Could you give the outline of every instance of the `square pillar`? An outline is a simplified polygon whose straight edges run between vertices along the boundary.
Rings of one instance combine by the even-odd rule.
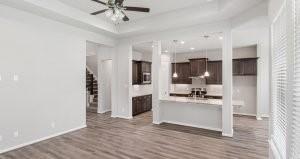
[[[154,41],[153,44],[152,63],[152,84],[153,88],[152,103],[153,119],[153,123],[156,124],[160,124],[160,115],[159,106],[160,102],[159,97],[160,95],[159,76],[161,64],[161,41]]]
[[[222,117],[222,135],[225,136],[232,137],[233,135],[233,116],[232,95],[232,81],[233,76],[232,69],[232,54],[233,50],[232,45],[232,33],[231,29],[224,31],[224,36],[222,52],[222,76],[223,76],[222,80],[223,84],[223,96]]]

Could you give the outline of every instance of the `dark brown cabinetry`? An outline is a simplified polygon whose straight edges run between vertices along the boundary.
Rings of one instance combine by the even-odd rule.
[[[172,77],[172,84],[192,84],[192,79],[189,77],[191,76],[190,73],[190,63],[188,62],[184,62],[186,63],[176,63],[176,71],[178,75],[177,79]],[[173,62],[172,67],[172,75],[175,71],[175,65]]]
[[[132,115],[134,116],[148,111],[152,110],[152,95],[144,95],[146,96],[142,96],[134,97],[132,99]]]
[[[132,64],[132,81],[133,85],[139,84],[142,82],[141,75],[140,76],[141,72],[140,62],[138,61],[133,61]]]
[[[257,75],[257,58],[247,58],[243,59],[234,59],[233,62],[233,75],[236,76],[244,76]]]
[[[142,73],[151,73],[151,62],[149,62],[141,61],[141,67]]]
[[[132,84],[135,85],[139,85],[144,84],[143,81],[143,74],[146,73],[150,73],[151,75],[151,62],[141,61],[134,61],[133,59],[132,64]],[[151,84],[151,82],[149,83],[145,83],[147,84]]]
[[[208,68],[207,69],[210,74],[210,76],[206,78],[206,84],[222,84],[222,61],[209,61],[207,65]]]
[[[205,73],[206,69],[206,60],[208,59],[204,58],[201,58],[197,59],[190,59],[190,73],[192,77],[202,76]]]

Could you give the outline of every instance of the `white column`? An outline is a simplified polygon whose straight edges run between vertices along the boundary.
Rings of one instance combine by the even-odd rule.
[[[223,96],[222,117],[222,135],[225,136],[232,137],[233,135],[233,117],[232,96],[232,49],[232,33],[231,29],[229,29],[223,32],[224,36],[222,54],[222,60],[223,62],[222,67],[222,71],[223,79],[222,77],[223,85]]]
[[[161,63],[161,41],[154,41],[153,44],[154,48],[153,46],[152,63],[152,84],[153,88],[152,101],[153,119],[153,123],[156,124],[160,124],[160,120],[159,101],[160,92],[159,91],[159,75]]]
[[[115,79],[117,92],[113,93],[113,100],[117,100],[115,101],[117,102],[112,104],[117,107],[113,109],[114,112],[113,117],[117,117],[121,118],[130,119],[132,118],[132,98],[130,93],[131,91],[131,80],[132,70],[131,72],[132,64],[132,44],[122,43],[117,46],[116,51],[115,58],[116,58],[115,62],[113,66],[114,71],[117,71],[117,78]]]

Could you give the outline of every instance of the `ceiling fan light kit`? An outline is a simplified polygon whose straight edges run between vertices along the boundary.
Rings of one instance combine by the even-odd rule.
[[[137,7],[124,6],[123,4],[124,0],[108,0],[108,2],[106,3],[102,1],[98,0],[91,0],[97,3],[99,3],[108,7],[108,9],[104,9],[90,14],[93,15],[97,15],[103,13],[113,21],[115,22],[116,21],[121,20],[125,21],[129,21],[129,19],[127,15],[126,16],[125,11],[145,12],[150,12],[150,10],[149,8]]]

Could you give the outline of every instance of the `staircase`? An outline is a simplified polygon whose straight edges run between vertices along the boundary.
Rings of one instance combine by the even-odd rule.
[[[90,95],[94,95],[93,101],[88,108],[88,111],[91,112],[97,113],[98,99],[98,82],[94,77],[92,73],[87,70],[89,69],[86,69],[86,88]],[[88,98],[87,100],[89,100]]]

